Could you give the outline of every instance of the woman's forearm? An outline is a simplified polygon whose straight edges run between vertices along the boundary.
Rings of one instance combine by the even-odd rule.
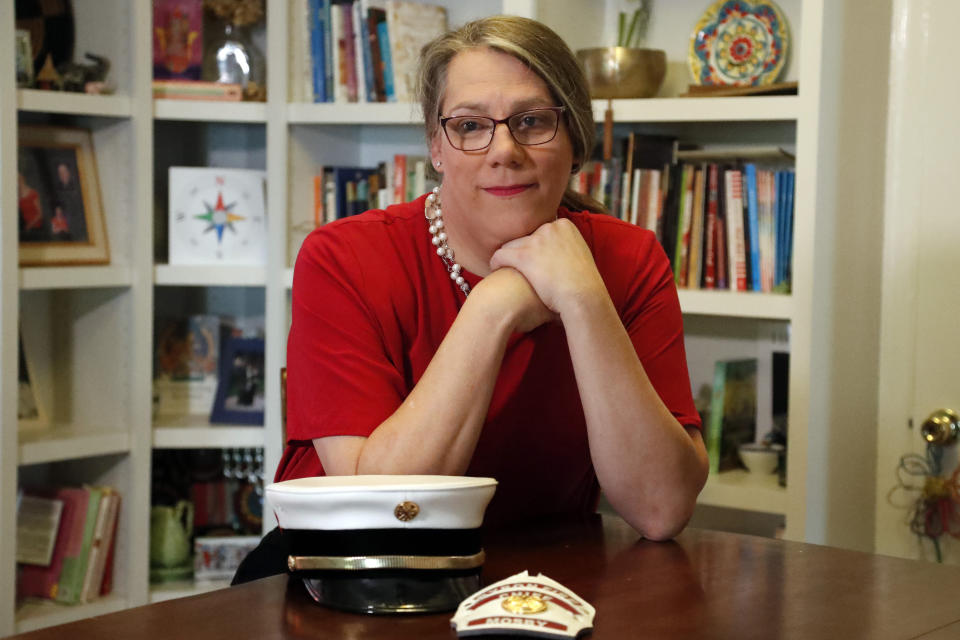
[[[477,299],[468,298],[424,373],[409,395],[393,414],[372,433],[365,443],[357,462],[357,473],[433,474],[462,475],[467,469],[482,428],[511,329],[503,319],[491,318]]]
[[[702,438],[694,428],[689,434],[671,414],[654,389],[608,296],[604,294],[580,300],[561,314],[587,424],[591,456],[602,489],[613,507],[641,533],[650,538],[665,539],[674,536],[689,520],[696,498],[706,479],[707,460]]]

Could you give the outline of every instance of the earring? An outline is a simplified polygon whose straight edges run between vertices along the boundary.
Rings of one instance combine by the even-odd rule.
[[[435,161],[434,165],[437,170],[439,170],[442,165],[442,162],[438,160],[436,161]]]

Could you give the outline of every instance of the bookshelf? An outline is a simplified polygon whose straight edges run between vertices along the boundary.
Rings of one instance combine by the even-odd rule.
[[[288,100],[288,3],[269,0],[264,49],[268,62],[268,102],[231,104],[151,99],[151,6],[149,0],[74,0],[79,50],[103,51],[112,61],[116,96],[91,96],[16,89],[12,56],[0,57],[0,225],[0,410],[3,425],[15,424],[17,361],[9,345],[16,344],[18,317],[51,343],[54,334],[68,348],[41,354],[59,396],[53,406],[56,426],[38,434],[0,429],[0,527],[14,527],[17,486],[35,481],[112,483],[124,495],[114,582],[116,597],[70,608],[46,604],[14,606],[15,546],[12,536],[0,537],[0,637],[207,589],[184,584],[151,589],[148,578],[151,449],[263,447],[268,479],[281,454],[278,376],[267,375],[265,427],[212,426],[203,418],[154,422],[151,408],[153,323],[159,300],[189,289],[216,289],[256,298],[265,315],[267,371],[278,371],[284,365],[292,274],[284,212],[308,202],[313,166],[325,160],[368,165],[395,153],[424,153],[416,106],[398,104],[312,105]],[[856,330],[856,316],[834,317],[832,302],[850,282],[832,268],[843,248],[830,239],[838,217],[867,224],[874,212],[867,207],[838,210],[836,169],[865,154],[882,152],[882,139],[843,149],[834,144],[841,98],[851,108],[870,104],[871,92],[854,93],[842,80],[843,72],[866,73],[877,69],[847,68],[838,52],[855,19],[822,0],[779,0],[789,17],[794,47],[786,78],[800,81],[800,95],[739,98],[660,98],[612,102],[617,129],[669,133],[714,144],[734,142],[789,146],[796,151],[797,190],[792,296],[681,290],[681,304],[688,322],[735,326],[773,323],[788,330],[790,353],[790,432],[787,488],[736,473],[711,478],[700,499],[705,505],[783,515],[788,539],[870,548],[873,523],[844,508],[855,501],[873,501],[871,460],[831,454],[834,444],[849,451],[863,435],[836,420],[844,404],[831,389],[858,384],[871,365],[867,354],[839,369],[832,356],[837,333]],[[68,124],[93,129],[111,248],[111,265],[91,267],[19,268],[17,264],[16,129],[18,121]],[[167,215],[155,196],[165,188],[165,168],[192,153],[213,165],[266,169],[268,184],[268,262],[261,268],[186,270],[154,261],[154,217]],[[503,12],[535,17],[557,29],[575,49],[609,41],[621,0],[554,2],[547,0],[444,0],[452,25],[477,16]],[[670,66],[663,93],[670,97],[685,89],[686,42],[705,0],[655,1],[649,46],[667,49]],[[13,3],[1,3],[0,48],[13,49]],[[173,135],[178,133],[200,148],[182,151]],[[608,101],[595,102],[595,114],[600,122]],[[883,33],[871,37],[885,47]],[[239,134],[245,144],[228,144]]]

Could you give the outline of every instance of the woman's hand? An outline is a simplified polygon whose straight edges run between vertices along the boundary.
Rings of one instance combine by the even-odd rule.
[[[548,309],[562,317],[566,310],[585,301],[608,296],[605,285],[597,269],[591,252],[576,226],[567,219],[561,218],[555,221],[544,224],[531,234],[505,243],[491,256],[490,267],[494,270],[511,267],[520,273],[530,284],[541,301]]]
[[[504,267],[495,269],[478,284],[471,293],[467,303],[483,298],[484,305],[498,317],[508,318],[513,331],[526,333],[545,323],[556,319],[555,315],[541,300],[531,285],[515,268]]]

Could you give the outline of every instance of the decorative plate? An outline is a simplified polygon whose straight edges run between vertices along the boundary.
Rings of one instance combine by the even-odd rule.
[[[692,35],[688,56],[688,62],[695,82],[700,85],[725,85],[748,86],[766,85],[775,82],[783,68],[788,54],[789,38],[788,24],[781,10],[772,1],[719,0],[712,4],[700,18]]]

